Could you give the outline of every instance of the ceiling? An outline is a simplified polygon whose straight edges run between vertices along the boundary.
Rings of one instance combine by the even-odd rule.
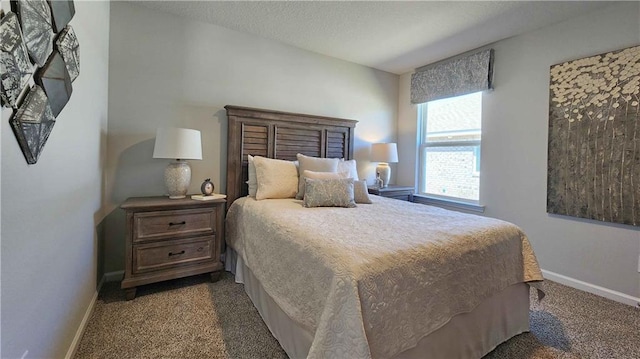
[[[418,67],[480,47],[487,44],[568,19],[611,4],[607,1],[418,1],[411,2],[397,1],[224,1],[143,1],[135,3],[145,7],[174,14],[279,41],[303,49],[397,74],[406,73]]]

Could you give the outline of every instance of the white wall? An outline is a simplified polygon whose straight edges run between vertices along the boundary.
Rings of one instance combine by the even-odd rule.
[[[71,22],[80,44],[81,72],[73,84],[73,93],[69,102],[60,114],[37,165],[27,165],[8,123],[11,111],[3,109],[1,126],[2,164],[1,241],[2,302],[1,345],[3,358],[21,358],[27,350],[26,358],[63,358],[96,292],[96,276],[97,250],[96,226],[102,219],[102,197],[103,169],[106,153],[109,16],[109,2],[95,2],[75,1],[76,14]]]
[[[398,76],[303,50],[252,35],[151,10],[131,3],[113,2],[111,6],[108,155],[107,172],[107,198],[110,214],[106,226],[105,258],[107,272],[123,269],[123,233],[124,219],[117,206],[129,196],[163,195],[165,191],[162,174],[168,160],[152,159],[155,131],[160,126],[180,126],[202,130],[203,148],[203,161],[191,161],[193,181],[189,192],[197,193],[202,180],[210,177],[218,190],[224,192],[226,173],[226,113],[223,107],[227,104],[348,118],[360,121],[356,128],[355,156],[359,163],[359,174],[373,182],[375,167],[367,162],[370,141],[395,140]]]
[[[638,265],[640,234],[640,228],[546,214],[547,133],[548,128],[549,67],[554,64],[640,44],[640,2],[629,2],[614,5],[562,23],[499,42],[492,46],[495,50],[495,90],[487,93],[483,98],[483,129],[481,189],[481,203],[486,205],[485,215],[508,220],[522,227],[530,238],[543,269],[599,286],[634,297],[640,297]],[[399,150],[403,161],[399,165],[398,181],[405,184],[413,184],[415,175],[416,107],[409,104],[409,90],[410,74],[403,74],[400,80],[400,93],[398,139],[403,145]]]

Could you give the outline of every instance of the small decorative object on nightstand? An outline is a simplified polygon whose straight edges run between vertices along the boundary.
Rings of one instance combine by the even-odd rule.
[[[402,186],[390,185],[383,188],[376,187],[372,187],[368,188],[368,193],[385,197],[398,199],[413,202],[414,188],[409,186]]]
[[[374,187],[380,188],[384,188],[384,181],[381,179],[380,174],[378,171],[376,174],[376,178],[374,183]]]
[[[206,201],[198,201],[187,198],[183,199],[169,199],[165,197],[140,197],[127,199],[120,207],[126,211],[126,228],[125,273],[121,288],[126,290],[126,299],[131,301],[135,296],[137,286],[172,279],[204,273],[211,273],[212,280],[217,280],[223,268],[221,260],[222,245],[224,241],[224,229],[225,199],[217,199]]]
[[[201,191],[204,196],[211,196],[213,193],[215,187],[214,186],[213,182],[211,182],[210,178],[206,178],[208,179],[205,179],[201,186]]]

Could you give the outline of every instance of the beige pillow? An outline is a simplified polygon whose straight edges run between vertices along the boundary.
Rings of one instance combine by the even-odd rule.
[[[248,182],[247,180],[248,188],[248,194],[251,198],[256,196],[257,188],[258,185],[257,182],[255,165],[253,161],[254,157],[250,155],[246,155],[248,156]]]
[[[366,182],[367,181],[361,180],[363,181],[354,181],[354,194],[355,202],[359,204],[371,204],[372,202],[369,196],[368,189]]]
[[[292,198],[296,195],[298,187],[298,176],[295,164],[291,161],[272,159],[258,156],[254,156],[253,161],[256,171],[257,185],[256,200],[275,198]]]
[[[337,172],[348,172],[350,177],[354,179],[354,181],[358,181],[359,179],[357,169],[356,161],[354,160],[340,160],[337,167]]]
[[[302,154],[297,154],[297,158],[299,163],[299,178],[298,189],[296,197],[298,199],[303,199],[305,191],[304,172],[306,170],[317,172],[337,172],[337,168],[339,159],[335,158],[319,158],[306,156]]]
[[[317,172],[308,170],[304,170],[303,176],[304,178],[319,179],[332,179],[349,178],[349,173],[347,172]]]

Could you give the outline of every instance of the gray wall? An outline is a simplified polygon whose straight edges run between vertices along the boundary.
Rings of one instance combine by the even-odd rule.
[[[487,93],[483,99],[483,136],[481,172],[481,203],[487,206],[485,215],[511,221],[522,227],[530,238],[543,269],[635,297],[640,297],[640,275],[637,270],[640,244],[640,229],[636,227],[610,224],[546,214],[546,186],[549,67],[554,64],[640,44],[640,2],[631,2],[612,6],[571,20],[499,42],[492,46],[495,50],[495,90]],[[401,75],[398,132],[402,162],[398,166],[398,182],[413,185],[415,176],[416,136],[416,106],[409,105],[409,86],[410,74]]]
[[[360,121],[356,128],[355,156],[359,164],[359,175],[373,181],[375,166],[367,161],[370,142],[394,140],[398,97],[398,76],[292,47],[273,41],[208,24],[193,21],[123,2],[112,2],[111,9],[108,147],[107,178],[107,209],[110,213],[106,221],[105,270],[109,272],[123,269],[123,235],[124,217],[117,206],[129,196],[164,195],[163,172],[168,160],[152,159],[155,131],[160,126],[173,126],[193,128],[202,131],[203,161],[191,161],[193,181],[189,192],[198,193],[201,180],[211,177],[218,191],[224,192],[226,156],[226,114],[223,107],[227,104],[349,118]]]
[[[103,170],[105,163],[106,152],[109,21],[109,3],[75,1],[76,14],[71,22],[80,43],[81,59],[81,73],[73,84],[73,95],[59,116],[37,165],[27,165],[8,123],[11,111],[3,108],[1,128],[2,162],[1,238],[2,242],[1,263],[2,282],[1,303],[2,329],[1,345],[3,358],[21,358],[27,350],[26,358],[59,358],[64,357],[96,292],[97,240],[96,226],[102,219]]]

